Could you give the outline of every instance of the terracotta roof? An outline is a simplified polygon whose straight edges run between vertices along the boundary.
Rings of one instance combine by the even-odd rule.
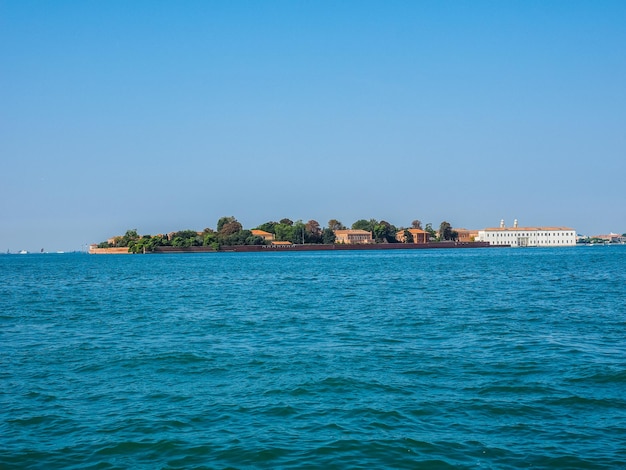
[[[252,229],[251,232],[254,236],[255,235],[263,236],[274,235],[269,232],[257,229]]]
[[[334,233],[337,234],[356,234],[371,235],[371,232],[363,230],[357,229],[347,229],[345,230],[335,230]]]

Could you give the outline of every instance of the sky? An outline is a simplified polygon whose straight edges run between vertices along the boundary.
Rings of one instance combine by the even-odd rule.
[[[323,227],[332,218],[349,225],[359,219],[385,220],[399,227],[418,219],[437,228],[444,219],[456,228],[480,229],[518,220],[521,226],[567,226],[587,235],[626,231],[626,1],[322,1],[63,1],[0,0],[0,251],[79,250],[135,228],[141,235],[214,228],[221,216],[234,216],[247,228],[283,218],[319,221]]]

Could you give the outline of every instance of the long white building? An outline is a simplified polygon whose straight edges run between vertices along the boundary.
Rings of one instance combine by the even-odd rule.
[[[509,245],[512,247],[551,247],[576,246],[576,230],[566,227],[519,227],[516,219],[512,227],[506,227],[503,219],[499,227],[491,228],[487,228],[478,231],[478,236],[476,241],[488,242],[492,245]]]

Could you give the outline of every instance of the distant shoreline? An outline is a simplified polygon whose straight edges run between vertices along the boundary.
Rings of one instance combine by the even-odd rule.
[[[423,249],[478,248],[495,248],[506,247],[510,245],[491,245],[487,242],[436,242],[425,244],[397,243],[363,244],[298,244],[273,246],[269,245],[241,245],[225,246],[217,250],[207,246],[176,247],[168,246],[155,247],[154,251],[146,252],[144,254],[168,254],[191,253],[214,253],[237,252],[263,252],[268,253],[302,251],[329,251],[372,250]],[[130,254],[127,248],[91,248],[89,254]]]

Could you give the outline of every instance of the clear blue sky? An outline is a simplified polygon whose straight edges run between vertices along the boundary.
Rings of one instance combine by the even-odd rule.
[[[477,229],[519,219],[521,225],[564,225],[584,234],[626,232],[626,1],[620,1],[219,1],[50,1],[0,0],[0,250],[74,250],[133,228],[144,234],[213,227],[221,216],[235,216],[247,228],[282,218],[327,221],[333,217],[348,225],[361,218],[377,218],[404,227],[415,219],[438,226],[444,219],[456,227]]]

